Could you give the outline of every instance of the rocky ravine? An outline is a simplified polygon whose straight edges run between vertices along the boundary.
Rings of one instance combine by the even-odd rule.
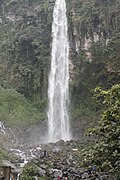
[[[15,154],[16,153],[20,155],[20,157],[16,162],[12,162],[12,164],[16,165],[16,167],[14,171],[13,169],[14,174],[18,172],[22,174],[18,177],[25,177],[23,176],[27,174],[27,176],[32,177],[33,180],[41,179],[42,180],[68,180],[66,179],[73,180],[80,180],[84,179],[89,180],[115,180],[109,177],[108,177],[107,173],[101,173],[97,171],[97,169],[96,165],[92,164],[89,166],[83,167],[82,160],[81,161],[82,147],[82,142],[78,141],[72,141],[65,142],[61,140],[61,141],[58,142],[54,144],[50,143],[46,145],[42,145],[35,147],[20,147],[20,149],[11,149],[11,153]],[[24,168],[21,167],[25,165]]]

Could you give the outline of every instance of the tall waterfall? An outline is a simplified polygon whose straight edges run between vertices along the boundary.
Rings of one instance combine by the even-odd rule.
[[[69,48],[68,35],[67,33],[68,29],[67,22],[66,9],[66,5],[65,0],[56,0],[56,1],[53,14],[52,35],[53,39],[52,45],[51,62],[51,68],[49,77],[48,96],[49,101],[48,116],[48,124],[49,138],[48,136],[49,141],[54,142],[55,142],[61,139],[65,140],[70,140],[69,123],[68,111],[69,97],[69,84],[68,86],[69,80],[69,64],[68,60],[69,54]]]

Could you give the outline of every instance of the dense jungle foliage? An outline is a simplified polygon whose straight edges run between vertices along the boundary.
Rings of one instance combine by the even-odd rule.
[[[96,88],[95,91],[95,95],[94,95],[99,107],[101,104],[102,108],[101,106],[102,111],[101,118],[98,125],[95,127],[91,129],[89,129],[89,131],[88,135],[96,135],[96,139],[92,147],[89,147],[87,153],[86,150],[83,154],[84,159],[85,159],[91,163],[95,162],[94,163],[99,166],[99,167],[102,171],[106,170],[111,173],[115,175],[116,179],[120,178],[119,170],[120,166],[120,158],[119,160],[120,154],[119,150],[120,146],[120,98],[120,85],[116,85],[106,91],[101,89],[102,88]]]

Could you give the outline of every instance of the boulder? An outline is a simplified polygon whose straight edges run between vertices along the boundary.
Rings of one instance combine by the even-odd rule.
[[[46,173],[47,172],[43,169],[39,167],[38,170],[38,175],[41,176],[45,177]]]

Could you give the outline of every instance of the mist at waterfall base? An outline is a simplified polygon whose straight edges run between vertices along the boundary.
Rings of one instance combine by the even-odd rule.
[[[50,75],[49,76],[48,95],[49,105],[47,114],[48,116],[48,142],[54,142],[58,141],[62,138],[65,142],[66,141],[71,139],[70,132],[69,118],[68,114],[69,94],[69,49],[68,34],[68,29],[66,11],[66,5],[65,0],[56,0],[53,14],[52,35],[53,40],[52,42],[51,63]]]

